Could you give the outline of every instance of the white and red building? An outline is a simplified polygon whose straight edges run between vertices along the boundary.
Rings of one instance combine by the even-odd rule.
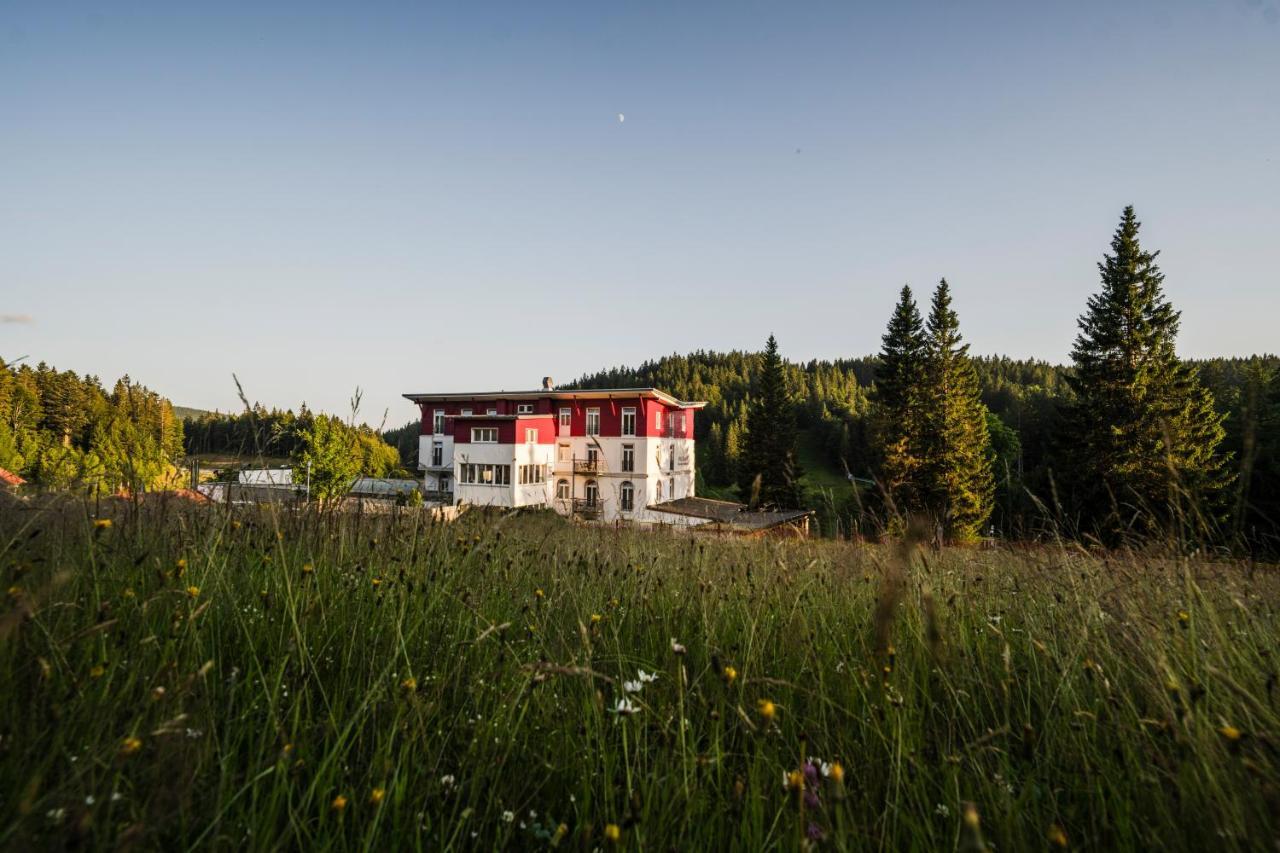
[[[694,413],[706,403],[681,401],[655,388],[555,390],[546,379],[541,390],[520,392],[404,394],[421,408],[422,418],[419,459],[428,500],[451,504],[506,507],[549,506],[563,514],[609,521],[672,522],[672,516],[648,508],[672,500],[695,496]]]

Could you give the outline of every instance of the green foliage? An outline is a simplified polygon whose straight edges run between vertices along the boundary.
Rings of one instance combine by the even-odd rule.
[[[755,395],[748,412],[746,429],[738,474],[740,491],[753,505],[769,508],[794,508],[804,504],[798,482],[800,474],[796,453],[796,428],[795,413],[788,392],[784,367],[775,338],[771,334],[767,342]]]
[[[801,850],[811,823],[835,850],[1045,850],[1056,826],[1074,850],[1266,850],[1280,831],[1273,780],[1280,778],[1280,713],[1268,690],[1280,649],[1280,590],[1275,573],[1223,561],[1091,556],[1074,547],[1017,552],[952,549],[905,561],[893,547],[698,539],[568,525],[553,517],[468,515],[453,525],[432,524],[420,511],[358,516],[318,510],[280,512],[122,505],[108,530],[87,522],[93,503],[0,513],[0,541],[8,542],[0,604],[0,847],[16,850],[224,848],[279,850],[543,849],[563,822],[562,850],[605,849],[604,826],[621,826],[621,850]],[[808,804],[781,782],[809,756],[843,765],[844,783],[816,776]],[[614,713],[624,698],[637,712]]]
[[[968,355],[968,344],[962,344],[957,314],[951,307],[949,284],[943,278],[935,291],[926,328],[926,343],[921,400],[919,491],[926,514],[940,522],[949,540],[969,541],[977,538],[991,514],[994,494],[994,483],[986,407],[981,403],[979,381]]]
[[[182,456],[183,428],[169,401],[124,377],[107,394],[95,376],[81,377],[70,371],[61,372],[42,363],[33,369],[25,364],[14,368],[0,362],[0,467],[15,471],[32,483],[51,489],[85,488],[98,493],[148,490],[166,485],[173,478],[175,462]]]
[[[1111,243],[1112,252],[1098,265],[1103,288],[1089,300],[1072,353],[1075,370],[1070,381],[1077,397],[1071,406],[1065,444],[1074,464],[1072,481],[1076,508],[1084,525],[1111,539],[1133,532],[1144,534],[1193,523],[1197,529],[1212,529],[1218,496],[1229,480],[1217,450],[1225,432],[1211,392],[1200,382],[1195,368],[1178,360],[1174,345],[1181,317],[1163,296],[1163,276],[1155,262],[1158,254],[1144,251],[1138,241],[1139,224],[1131,206],[1125,208]]]
[[[337,416],[313,415],[298,431],[299,446],[294,458],[294,484],[309,483],[310,495],[323,502],[344,496],[349,492],[356,477],[360,475],[364,456],[362,445],[355,430],[346,426]],[[388,447],[390,454],[395,451]]]
[[[920,472],[923,461],[923,402],[927,392],[925,388],[927,347],[923,321],[909,286],[904,286],[882,341],[882,348],[876,374],[871,422],[872,453],[880,485],[893,513],[903,515],[923,511],[923,495],[920,490]]]

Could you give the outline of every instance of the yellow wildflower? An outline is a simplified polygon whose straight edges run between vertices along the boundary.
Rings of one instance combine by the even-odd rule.
[[[1236,727],[1229,725],[1224,725],[1217,730],[1222,737],[1231,742],[1238,741],[1242,736],[1241,731]]]
[[[385,788],[377,787],[371,791],[369,799],[370,804],[375,806],[380,805],[385,796]]]
[[[567,836],[569,830],[567,824],[561,822],[557,827],[553,836],[550,842],[551,846],[555,847],[559,845],[562,840]]]
[[[187,561],[185,557],[179,557],[175,564],[175,576],[180,577],[184,574],[187,567]]]
[[[776,705],[771,701],[767,699],[760,699],[757,704],[759,714],[766,723],[771,722],[776,718]]]
[[[123,593],[123,597],[127,599],[133,599],[136,595],[132,588],[126,588]]]
[[[231,521],[231,528],[234,530],[239,530],[241,526],[241,522],[236,520]]]
[[[406,677],[401,683],[401,688],[408,693],[412,693],[416,691],[418,685],[416,679],[413,677]]]
[[[372,580],[372,586],[375,588],[379,587],[381,583],[381,579],[378,577],[373,577]]]
[[[91,678],[96,679],[101,678],[105,673],[105,666],[101,664],[97,664],[92,667],[89,673]]]
[[[797,768],[786,773],[784,778],[785,788],[794,791],[799,791],[803,790],[805,782],[803,772]]]
[[[545,596],[543,589],[537,588],[534,593],[536,599],[543,599]]]
[[[616,824],[611,823],[606,825],[604,832],[604,837],[606,841],[612,844],[616,844],[620,842],[621,834],[620,827]]]
[[[112,520],[109,518],[94,519],[94,528],[100,530],[110,529],[112,526]]]
[[[189,596],[194,599],[198,597],[200,593],[199,587],[193,585],[188,587],[186,591]]]
[[[341,813],[347,807],[348,801],[344,795],[339,794],[330,802],[331,810]]]
[[[977,831],[980,825],[979,813],[973,803],[967,803],[964,808],[963,817],[965,824],[972,830]]]
[[[1048,841],[1052,846],[1066,849],[1068,845],[1067,837],[1063,829],[1058,824],[1052,824],[1048,831]]]
[[[1178,621],[1184,624],[1188,623],[1190,618],[1190,614],[1185,610],[1179,610],[1178,615]]]
[[[731,687],[737,677],[737,672],[735,668],[731,666],[725,666],[722,671],[722,675],[727,685]]]
[[[142,748],[142,742],[137,736],[128,736],[122,742],[119,751],[121,755],[126,757],[136,754]]]
[[[829,777],[835,784],[842,785],[844,781],[844,770],[842,766],[839,762],[832,762],[829,768]]]
[[[301,570],[303,575],[306,576],[312,575],[314,572],[314,567],[311,563],[307,563],[302,566]]]
[[[592,613],[590,618],[591,624],[596,625],[601,622],[603,617],[599,614]]]

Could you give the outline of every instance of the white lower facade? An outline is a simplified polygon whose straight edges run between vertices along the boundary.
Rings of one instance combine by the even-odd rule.
[[[454,444],[452,437],[423,435],[419,446],[428,500],[463,505],[505,507],[548,506],[560,513],[606,522],[625,521],[660,524],[695,524],[703,521],[650,510],[651,505],[678,498],[695,496],[695,442],[688,438],[610,437],[560,437],[550,444]]]

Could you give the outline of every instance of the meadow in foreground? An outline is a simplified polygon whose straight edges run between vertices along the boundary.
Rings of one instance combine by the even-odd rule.
[[[840,849],[1271,848],[1280,834],[1280,699],[1277,695],[1280,581],[1273,569],[1200,559],[1089,555],[1076,549],[923,551],[902,546],[731,540],[571,526],[557,517],[469,514],[455,524],[433,524],[419,512],[380,516],[148,506],[112,508],[64,502],[0,505],[0,557],[7,593],[0,620],[0,848],[426,849],[517,848]]]

